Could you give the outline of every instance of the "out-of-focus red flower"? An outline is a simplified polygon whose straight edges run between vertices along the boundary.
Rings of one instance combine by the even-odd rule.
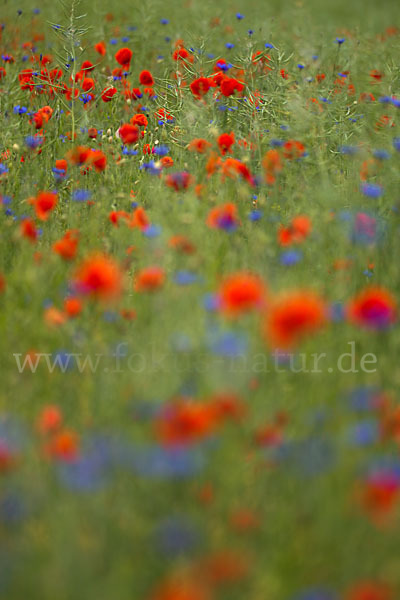
[[[35,209],[36,215],[38,219],[44,221],[48,220],[50,214],[55,208],[57,204],[58,200],[58,194],[51,192],[42,191],[31,201]]]
[[[134,282],[134,287],[135,291],[140,292],[153,292],[157,290],[162,287],[165,281],[165,272],[161,267],[157,266],[150,266],[139,271],[136,276]]]
[[[124,144],[128,145],[136,143],[139,137],[139,131],[138,126],[127,123],[121,126],[118,131],[120,137],[123,143]]]
[[[229,315],[236,316],[252,310],[261,308],[265,299],[266,291],[264,283],[258,275],[246,272],[241,272],[230,275],[222,281],[218,291],[219,304],[220,310]]]
[[[396,319],[397,307],[396,301],[392,294],[386,289],[381,287],[371,286],[363,290],[358,294],[348,303],[347,310],[348,319],[352,322],[365,328],[378,330],[387,328],[394,323]]]
[[[117,298],[120,294],[122,290],[122,274],[120,268],[112,258],[100,253],[88,257],[81,263],[76,272],[73,281],[74,287],[79,294],[88,295],[101,300],[108,300]]]
[[[277,349],[285,349],[294,347],[307,336],[317,332],[323,327],[327,320],[327,308],[323,300],[315,292],[308,290],[296,290],[289,292],[285,292],[275,298],[269,307],[264,319],[263,330],[264,335],[269,345]]]

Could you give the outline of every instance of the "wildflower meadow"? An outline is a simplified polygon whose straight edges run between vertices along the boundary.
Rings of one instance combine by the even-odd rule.
[[[340,0],[124,1],[88,0],[2,0],[0,16],[0,598],[20,600],[400,600],[400,325],[400,4],[394,0]]]

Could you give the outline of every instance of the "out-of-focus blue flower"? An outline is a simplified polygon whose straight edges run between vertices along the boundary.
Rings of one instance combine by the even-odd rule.
[[[305,475],[312,476],[318,475],[328,470],[334,465],[335,459],[335,455],[333,445],[329,440],[317,437],[312,437],[293,444],[293,459],[295,464]]]
[[[255,222],[259,221],[262,217],[263,214],[262,211],[254,209],[248,215],[249,220],[253,222]]]
[[[377,408],[380,396],[380,390],[375,386],[366,386],[362,387],[358,387],[350,391],[347,395],[347,399],[352,409],[358,412],[370,411]]]
[[[336,37],[336,42],[339,46],[343,44],[345,42],[345,38],[340,38]]]
[[[8,491],[0,499],[0,522],[8,526],[16,526],[28,516],[28,512],[26,504],[20,494],[14,491]]]
[[[157,548],[163,553],[169,556],[175,556],[181,554],[187,554],[195,547],[199,536],[194,526],[188,518],[176,516],[166,518],[155,527],[154,536]]]
[[[393,139],[393,147],[394,147],[396,151],[400,152],[400,138],[398,137]]]
[[[369,183],[365,183],[361,185],[361,192],[366,196],[373,198],[379,198],[383,193],[383,189],[381,185]]]
[[[161,226],[154,224],[149,224],[143,231],[143,235],[146,237],[151,238],[155,238],[162,234],[162,230]]]
[[[340,302],[336,302],[331,305],[330,312],[330,316],[332,321],[335,322],[340,322],[344,320],[345,316],[345,310],[344,305]]]
[[[274,147],[282,147],[284,144],[285,143],[284,140],[276,139],[271,139],[270,142],[271,146]]]
[[[329,590],[322,589],[316,588],[311,588],[290,599],[293,600],[337,600],[338,596]]]
[[[217,311],[220,305],[219,297],[215,294],[209,293],[210,294],[206,294],[203,298],[203,305],[206,310],[212,312]]]
[[[210,337],[208,345],[210,350],[215,354],[227,357],[237,357],[245,355],[247,352],[248,345],[247,340],[243,335],[238,334],[235,332],[225,332],[223,333],[214,334]]]
[[[380,160],[385,160],[390,158],[390,154],[387,150],[383,149],[377,149],[373,151],[373,157]]]
[[[377,422],[372,420],[359,423],[350,427],[348,431],[348,437],[350,443],[358,446],[365,446],[370,445],[374,443],[378,440],[379,436],[379,427]]]
[[[84,202],[90,199],[92,193],[88,190],[82,189],[78,189],[73,192],[72,196],[72,200],[76,202]]]
[[[0,163],[0,176],[4,174],[9,172],[9,169],[2,163]]]
[[[52,170],[54,177],[56,181],[61,181],[65,179],[66,177],[66,171],[63,169],[59,169],[55,167],[51,169]]]
[[[75,359],[72,353],[68,353],[66,350],[61,350],[52,354],[51,359],[53,370],[56,366],[60,371],[65,372],[74,368],[75,364]]]
[[[107,465],[101,456],[98,456],[94,453],[80,455],[76,461],[58,464],[58,473],[61,481],[65,486],[74,491],[87,492],[97,491],[105,486],[107,482],[106,473],[107,475]]]
[[[302,260],[302,255],[301,251],[295,250],[289,250],[282,252],[279,259],[281,264],[285,266],[292,266],[296,264],[300,261]]]
[[[126,146],[122,146],[122,154],[126,156],[134,156],[138,155],[138,151],[136,150],[130,149],[127,147]]]
[[[43,137],[39,136],[26,136],[24,140],[25,145],[30,149],[35,149],[39,147],[43,142]]]
[[[184,478],[191,477],[202,471],[205,465],[205,460],[203,452],[198,448],[183,448],[185,447],[163,448],[154,445],[153,447],[137,449],[133,462],[134,470],[141,476],[147,478]]]
[[[342,154],[349,155],[353,155],[359,152],[359,147],[357,146],[352,146],[344,145],[339,148],[339,150]]]
[[[24,114],[28,112],[28,108],[23,106],[17,105],[13,107],[13,112],[16,114]]]
[[[161,172],[162,168],[153,161],[149,161],[148,163],[143,163],[140,167],[141,170],[144,170],[149,173],[153,175],[159,175]]]
[[[174,274],[173,280],[179,285],[190,285],[197,282],[199,278],[197,274],[189,271],[179,271]]]
[[[169,152],[169,147],[165,145],[159,145],[161,146],[156,146],[154,150],[154,154],[155,154],[158,156],[164,156],[168,154]]]

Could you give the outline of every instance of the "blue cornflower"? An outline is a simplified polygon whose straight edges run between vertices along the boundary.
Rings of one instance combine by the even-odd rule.
[[[285,266],[292,266],[298,263],[302,258],[302,254],[300,251],[294,250],[287,250],[280,255],[280,263]]]
[[[144,229],[143,234],[145,237],[152,238],[158,237],[162,233],[162,229],[159,225],[151,224]]]
[[[352,155],[356,154],[359,150],[359,147],[357,146],[348,146],[344,145],[339,148],[339,151],[343,154],[348,155]]]
[[[262,217],[263,214],[262,211],[258,210],[254,210],[249,213],[248,217],[250,221],[255,222],[259,221]]]
[[[361,192],[366,196],[373,198],[379,198],[383,193],[383,189],[381,185],[369,183],[365,183],[361,185]]]
[[[198,280],[198,275],[195,273],[189,271],[185,271],[181,270],[183,271],[177,271],[174,276],[174,281],[179,285],[190,285],[197,282]]]
[[[377,149],[373,151],[373,157],[380,160],[385,160],[390,158],[390,154],[387,150],[383,149]]]
[[[91,195],[91,193],[89,190],[79,189],[73,192],[72,196],[72,200],[78,202],[84,202],[90,199]]]
[[[160,145],[155,148],[154,153],[158,156],[164,156],[168,154],[169,152],[169,147],[165,145]]]

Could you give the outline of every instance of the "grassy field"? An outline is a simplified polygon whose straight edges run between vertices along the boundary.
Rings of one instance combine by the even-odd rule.
[[[0,596],[12,600],[316,600],[397,600],[400,596],[398,538],[400,531],[400,386],[398,304],[400,289],[400,128],[400,5],[393,0],[325,3],[310,1],[133,2],[1,1],[0,132]]]

